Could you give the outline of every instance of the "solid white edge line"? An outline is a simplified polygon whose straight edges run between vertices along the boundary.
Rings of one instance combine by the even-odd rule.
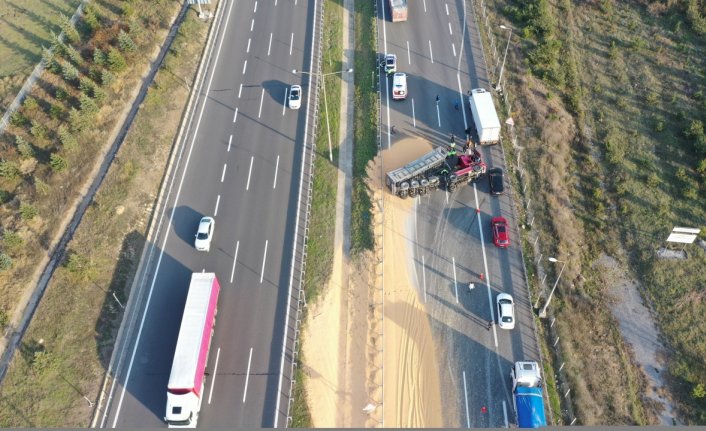
[[[264,277],[264,271],[266,263],[267,252],[268,246],[268,240],[266,240],[266,243],[263,255],[263,259],[261,271],[260,284],[262,284]]]
[[[254,156],[251,156],[251,159],[249,171],[248,178],[246,186],[246,191],[250,190],[249,189],[250,182],[252,169],[253,166]]]
[[[296,253],[297,242],[296,240],[299,228],[299,214],[301,207],[301,197],[303,190],[304,170],[308,133],[309,112],[311,104],[307,102],[307,112],[305,117],[304,140],[302,148],[302,167],[300,171],[300,176],[299,195],[297,203],[296,217],[294,237],[292,248],[292,264],[290,268],[290,280],[288,288],[288,292],[286,313],[284,323],[284,331],[282,342],[282,351],[280,365],[280,374],[277,393],[277,400],[274,413],[274,428],[278,428],[279,413],[281,398],[282,386],[284,375],[284,368],[286,353],[287,336],[289,328],[289,320],[293,285],[294,269],[294,257]],[[313,29],[311,35],[311,46],[315,46],[316,26],[317,20],[313,18]],[[312,47],[310,58],[309,70],[313,70],[314,51]],[[307,91],[307,100],[310,100],[311,88],[309,84]],[[314,5],[313,10],[317,10],[318,4],[318,0],[314,0]]]
[[[271,32],[268,46],[268,50],[267,55],[270,56],[271,51],[271,47],[273,35]]]
[[[177,206],[178,199],[183,185],[191,155],[196,141],[196,137],[206,105],[205,100],[201,108],[188,153],[175,199],[175,204],[172,209],[169,220],[152,281],[143,314],[126,375],[123,385],[119,402],[115,412],[115,417],[112,428],[116,427],[122,405],[129,381],[134,360],[141,337],[144,324],[159,270],[168,238],[168,226],[171,225]],[[233,5],[235,2],[234,0],[229,7],[228,14],[217,52],[213,64],[217,65],[231,14]],[[211,75],[209,79],[205,94],[209,94],[215,70],[215,66],[211,71]]]
[[[221,179],[221,183],[225,182],[224,181],[225,176],[227,168],[227,163],[224,163],[223,168]]]
[[[438,127],[441,127],[440,118],[440,112],[439,105],[437,102],[436,106],[437,114],[438,123]]]
[[[229,140],[227,151],[228,152],[230,152],[231,148],[232,141],[233,135],[230,135]]]
[[[252,346],[250,349],[248,365],[247,369],[246,378],[244,389],[243,399],[243,403],[245,403],[246,398],[250,372],[253,349]]]
[[[455,257],[452,256],[453,269],[454,283],[456,300],[457,305],[459,302],[458,291],[458,287],[456,270],[455,261]]]
[[[232,284],[234,279],[235,269],[236,269],[238,253],[239,249],[239,241],[237,241],[236,244],[235,252],[234,256],[232,269],[230,279],[230,283]]]
[[[278,169],[280,157],[279,154],[277,157],[275,170],[273,184],[273,189],[277,188],[276,187],[277,177],[278,173]]]
[[[473,183],[474,194],[477,211],[477,215],[481,246],[482,250],[484,269],[484,273],[486,277],[486,283],[489,302],[490,313],[492,322],[495,322],[495,318],[492,297],[492,292],[490,284],[490,275],[488,270],[487,257],[485,249],[484,241],[483,228],[481,220],[481,215],[477,192],[477,188],[475,183]],[[498,348],[498,343],[496,325],[493,325],[493,331],[495,347]]]
[[[463,374],[464,392],[467,423],[467,428],[471,428],[469,409],[468,400],[468,394],[466,378],[465,370],[464,369]]]
[[[263,106],[264,98],[264,88],[262,88],[261,98],[260,105],[259,109],[258,118],[261,118],[262,106]]]
[[[211,403],[213,391],[215,384],[215,377],[217,374],[217,368],[219,360],[220,352],[220,346],[217,351],[216,360],[215,359],[214,370],[212,374],[211,385],[211,387],[209,393],[208,404],[210,405]]]
[[[214,213],[214,217],[217,216],[219,206],[220,198],[220,193],[217,197],[217,201],[215,207]]]

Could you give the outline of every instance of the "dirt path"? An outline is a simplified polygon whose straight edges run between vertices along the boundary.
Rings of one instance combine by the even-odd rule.
[[[644,304],[640,295],[637,282],[624,273],[617,261],[611,257],[603,256],[598,263],[614,282],[613,286],[610,292],[612,296],[611,311],[618,320],[620,325],[620,331],[625,341],[632,347],[633,357],[647,378],[648,386],[646,396],[654,401],[657,408],[653,413],[659,418],[659,425],[666,426],[677,425],[676,413],[671,401],[671,396],[663,376],[666,371],[664,358],[661,356],[665,349],[659,340],[659,333],[652,318],[650,311]]]

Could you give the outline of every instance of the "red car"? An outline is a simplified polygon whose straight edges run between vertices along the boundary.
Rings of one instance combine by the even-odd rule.
[[[509,235],[507,223],[506,219],[502,217],[493,217],[491,220],[491,226],[493,238],[493,243],[498,247],[504,248],[508,247],[510,243],[509,239]]]

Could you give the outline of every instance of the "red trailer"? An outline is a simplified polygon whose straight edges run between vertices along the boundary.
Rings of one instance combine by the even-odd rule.
[[[389,4],[391,12],[392,22],[407,21],[408,15],[407,0],[389,0]]]
[[[170,428],[177,427],[192,428],[196,427],[204,391],[204,373],[208,358],[217,309],[217,304],[220,288],[218,280],[214,273],[193,273],[183,315],[167,390],[167,400],[165,420]]]

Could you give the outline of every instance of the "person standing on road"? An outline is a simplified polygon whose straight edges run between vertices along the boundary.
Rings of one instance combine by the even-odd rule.
[[[436,104],[438,105],[440,101],[440,98],[438,94],[436,96]]]
[[[493,325],[494,324],[493,320],[489,320],[487,326],[487,330],[489,331]]]

